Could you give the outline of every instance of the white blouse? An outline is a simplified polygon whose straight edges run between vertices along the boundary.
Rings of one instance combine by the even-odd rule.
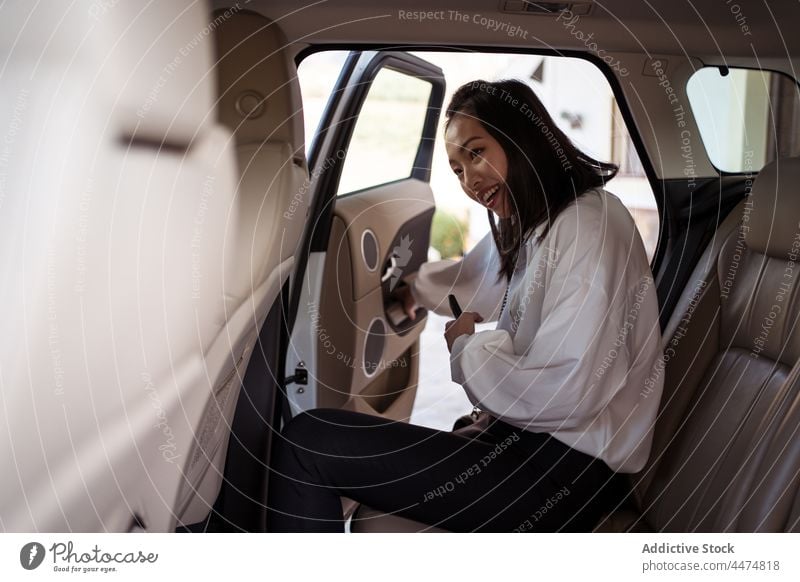
[[[536,432],[547,432],[571,447],[604,460],[616,472],[635,472],[643,468],[650,452],[652,435],[663,385],[661,337],[656,290],[643,244],[630,213],[615,195],[600,189],[587,191],[559,214],[541,245],[533,235],[526,239],[508,290],[507,304],[495,329],[459,336],[453,344],[450,363],[453,381],[462,384],[471,403],[512,425]],[[497,282],[499,256],[490,232],[461,261],[445,260],[425,264],[406,280],[417,303],[441,315],[452,316],[446,297],[453,292],[465,311],[476,311],[487,321],[497,321],[506,287],[504,278]],[[545,227],[541,224],[534,232],[537,236]]]

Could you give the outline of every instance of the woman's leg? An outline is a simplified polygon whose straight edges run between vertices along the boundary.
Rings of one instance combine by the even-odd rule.
[[[452,531],[554,531],[560,529],[584,529],[598,517],[589,500],[611,474],[605,465],[544,435],[503,427],[475,441],[450,433],[353,412],[333,409],[316,409],[296,416],[285,428],[274,451],[270,472],[268,522],[268,531],[344,531],[340,496],[345,496],[378,509]]]

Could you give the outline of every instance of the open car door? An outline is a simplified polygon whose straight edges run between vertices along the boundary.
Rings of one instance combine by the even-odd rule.
[[[391,292],[426,260],[435,205],[429,181],[433,147],[446,84],[440,68],[404,52],[350,52],[325,112],[310,157],[315,216],[311,216],[305,278],[293,296],[296,318],[286,358],[286,376],[301,380],[286,386],[288,403],[293,414],[316,407],[342,408],[407,421],[414,403],[419,367],[419,337],[425,324],[425,310],[419,307],[415,321],[405,318],[397,303],[390,300]]]

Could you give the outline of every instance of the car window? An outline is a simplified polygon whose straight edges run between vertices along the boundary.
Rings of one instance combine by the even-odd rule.
[[[387,68],[381,68],[371,84],[366,99],[362,105],[345,157],[337,194],[344,194],[410,177],[420,143],[432,87],[431,83]]]
[[[702,139],[711,163],[719,170],[732,173],[758,172],[765,164],[779,157],[796,156],[800,153],[798,134],[800,127],[800,104],[797,84],[788,76],[770,71],[734,68],[704,67],[693,74],[687,85],[687,94]]]

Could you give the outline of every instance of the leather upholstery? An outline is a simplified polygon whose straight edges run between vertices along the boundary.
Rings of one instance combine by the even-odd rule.
[[[214,383],[215,399],[208,404],[197,432],[199,436],[192,458],[196,465],[188,475],[179,504],[179,520],[185,524],[197,523],[208,515],[221,487],[230,432],[241,382],[261,328],[270,309],[295,266],[295,254],[305,223],[309,201],[299,85],[294,63],[284,50],[287,41],[276,24],[257,14],[232,8],[213,14],[219,121],[231,131],[238,171],[236,197],[224,213],[225,227],[223,247],[226,251],[222,277],[223,312],[219,320],[225,339],[209,366],[235,366],[233,372]]]
[[[0,349],[3,395],[0,411],[7,424],[0,438],[0,457],[11,471],[0,494],[0,529],[7,531],[173,531],[178,522],[193,523],[207,515],[219,490],[236,396],[261,323],[293,268],[295,247],[304,226],[308,200],[296,195],[307,178],[299,96],[293,62],[282,51],[285,41],[277,25],[236,8],[212,16],[207,2],[106,3],[42,1],[35,6],[14,2],[0,25],[0,42],[8,59],[3,77],[0,128],[16,127],[8,156],[0,166],[0,225],[13,244],[0,247],[0,268],[3,274]],[[263,117],[251,127],[228,101],[247,88],[266,97]],[[244,37],[253,51],[244,54],[235,49]],[[217,33],[224,36],[222,52],[213,50]]]
[[[754,205],[748,221],[750,227],[746,232],[746,241],[749,248],[778,259],[786,260],[793,247],[796,253],[800,232],[798,222],[800,215],[800,199],[786,190],[787,186],[797,185],[800,178],[800,158],[782,158],[764,167],[759,173],[753,187],[753,197],[760,202]]]
[[[757,454],[748,464],[746,477],[750,484],[746,494],[740,489],[740,494],[731,500],[730,504],[735,511],[729,512],[731,522],[735,520],[736,530],[759,532],[800,532],[800,433],[800,392],[799,369],[794,369],[795,374],[785,391],[785,399],[776,402],[776,412],[764,425],[754,442]]]
[[[767,483],[763,478],[766,460],[777,441],[791,449],[798,443],[779,429],[787,423],[787,405],[797,397],[797,383],[787,379],[800,354],[800,337],[796,325],[800,310],[797,279],[800,269],[786,260],[798,234],[794,181],[799,161],[792,158],[767,165],[758,176],[752,195],[738,205],[717,231],[717,235],[696,268],[665,335],[666,374],[664,396],[649,466],[634,479],[642,511],[637,527],[659,531],[781,531],[786,525],[800,465],[797,458],[785,457],[772,469],[784,477]],[[772,507],[779,488],[789,489],[783,495],[784,509]],[[773,220],[787,212],[793,220]]]
[[[387,514],[361,504],[357,509],[350,524],[351,532],[357,533],[368,532],[425,533],[445,533],[446,530],[420,523],[397,515]]]
[[[0,41],[8,60],[2,88],[2,127],[17,126],[11,160],[3,170],[1,226],[13,244],[0,249],[4,278],[0,314],[4,327],[0,349],[6,430],[0,436],[0,457],[10,470],[0,495],[0,523],[5,531],[172,531],[185,469],[193,472],[195,435],[204,411],[234,364],[219,356],[226,310],[222,292],[225,216],[235,197],[235,163],[229,131],[214,122],[213,79],[206,74],[214,62],[210,39],[202,33],[209,17],[205,3],[181,1],[143,5],[134,2],[65,4],[52,0],[37,4],[15,3],[0,24]]]

